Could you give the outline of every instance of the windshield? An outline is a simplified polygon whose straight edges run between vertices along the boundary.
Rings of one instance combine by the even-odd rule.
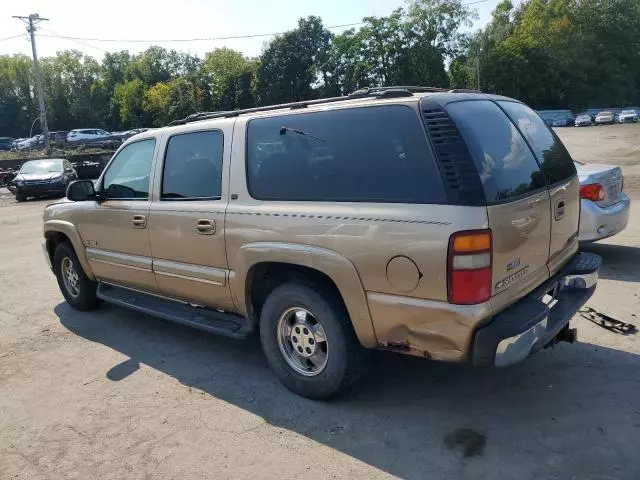
[[[621,113],[621,115],[634,115],[636,114],[635,110],[623,110]]]
[[[601,112],[597,115],[600,116],[611,116],[612,114],[611,112],[605,111],[603,112]]]
[[[60,172],[63,170],[61,160],[44,160],[42,161],[32,161],[25,163],[22,167],[20,171],[21,174],[33,174],[37,173]]]

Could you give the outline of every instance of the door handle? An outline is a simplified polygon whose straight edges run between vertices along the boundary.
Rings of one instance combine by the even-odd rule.
[[[562,200],[556,204],[555,212],[554,213],[554,217],[556,221],[560,220],[564,215],[565,202]]]
[[[137,228],[144,229],[146,226],[146,216],[142,215],[134,215],[132,219],[132,222],[133,228]]]
[[[211,235],[215,234],[215,221],[208,219],[199,219],[196,225],[196,229],[199,234],[206,235]]]

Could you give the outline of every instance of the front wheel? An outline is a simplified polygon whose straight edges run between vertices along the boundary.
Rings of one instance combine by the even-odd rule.
[[[54,252],[54,271],[57,278],[60,289],[67,302],[74,308],[80,310],[90,310],[96,307],[100,302],[97,296],[97,283],[89,279],[82,268],[73,247],[67,242],[58,244]]]
[[[263,350],[271,368],[280,381],[288,388],[299,395],[314,399],[325,399],[343,392],[358,378],[364,364],[367,352],[359,343],[354,332],[344,305],[334,292],[320,286],[311,287],[303,284],[286,283],[273,290],[269,295],[263,307],[260,318],[260,333]]]
[[[17,193],[15,197],[17,202],[22,202],[26,201],[26,196],[22,194]]]

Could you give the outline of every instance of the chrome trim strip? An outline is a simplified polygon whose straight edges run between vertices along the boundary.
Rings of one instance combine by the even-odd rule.
[[[165,260],[153,259],[153,271],[158,275],[166,276],[218,286],[226,286],[227,271],[224,269]]]
[[[118,267],[126,268],[151,273],[151,269],[143,268],[125,264],[109,261],[103,259],[93,258],[89,258],[89,261],[97,262],[99,263],[106,264]]]
[[[172,273],[161,271],[155,271],[155,274],[165,276],[177,278],[192,281],[208,284],[219,286],[224,286],[224,283],[217,281],[209,280],[193,277]]]
[[[88,260],[107,264],[115,266],[134,269],[148,272],[152,272],[152,262],[151,258],[142,256],[114,252],[93,248],[86,248],[85,251]]]

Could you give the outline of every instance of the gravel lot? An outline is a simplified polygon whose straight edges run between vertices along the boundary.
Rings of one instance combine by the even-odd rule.
[[[543,351],[519,366],[498,370],[475,370],[465,366],[438,364],[390,354],[375,354],[369,373],[350,397],[328,403],[311,402],[289,393],[272,378],[255,340],[240,342],[217,337],[109,306],[87,315],[67,308],[40,251],[42,211],[46,201],[17,204],[6,190],[0,188],[0,479],[287,478],[382,478],[391,477],[443,479],[633,479],[640,473],[640,342],[637,335],[623,336],[576,317],[580,342]],[[640,325],[640,217],[635,211],[628,229],[614,238],[586,247],[604,258],[599,287],[589,306],[624,321]],[[640,203],[640,153],[637,141],[640,125],[557,130],[576,159],[622,164],[626,174],[625,189]]]

